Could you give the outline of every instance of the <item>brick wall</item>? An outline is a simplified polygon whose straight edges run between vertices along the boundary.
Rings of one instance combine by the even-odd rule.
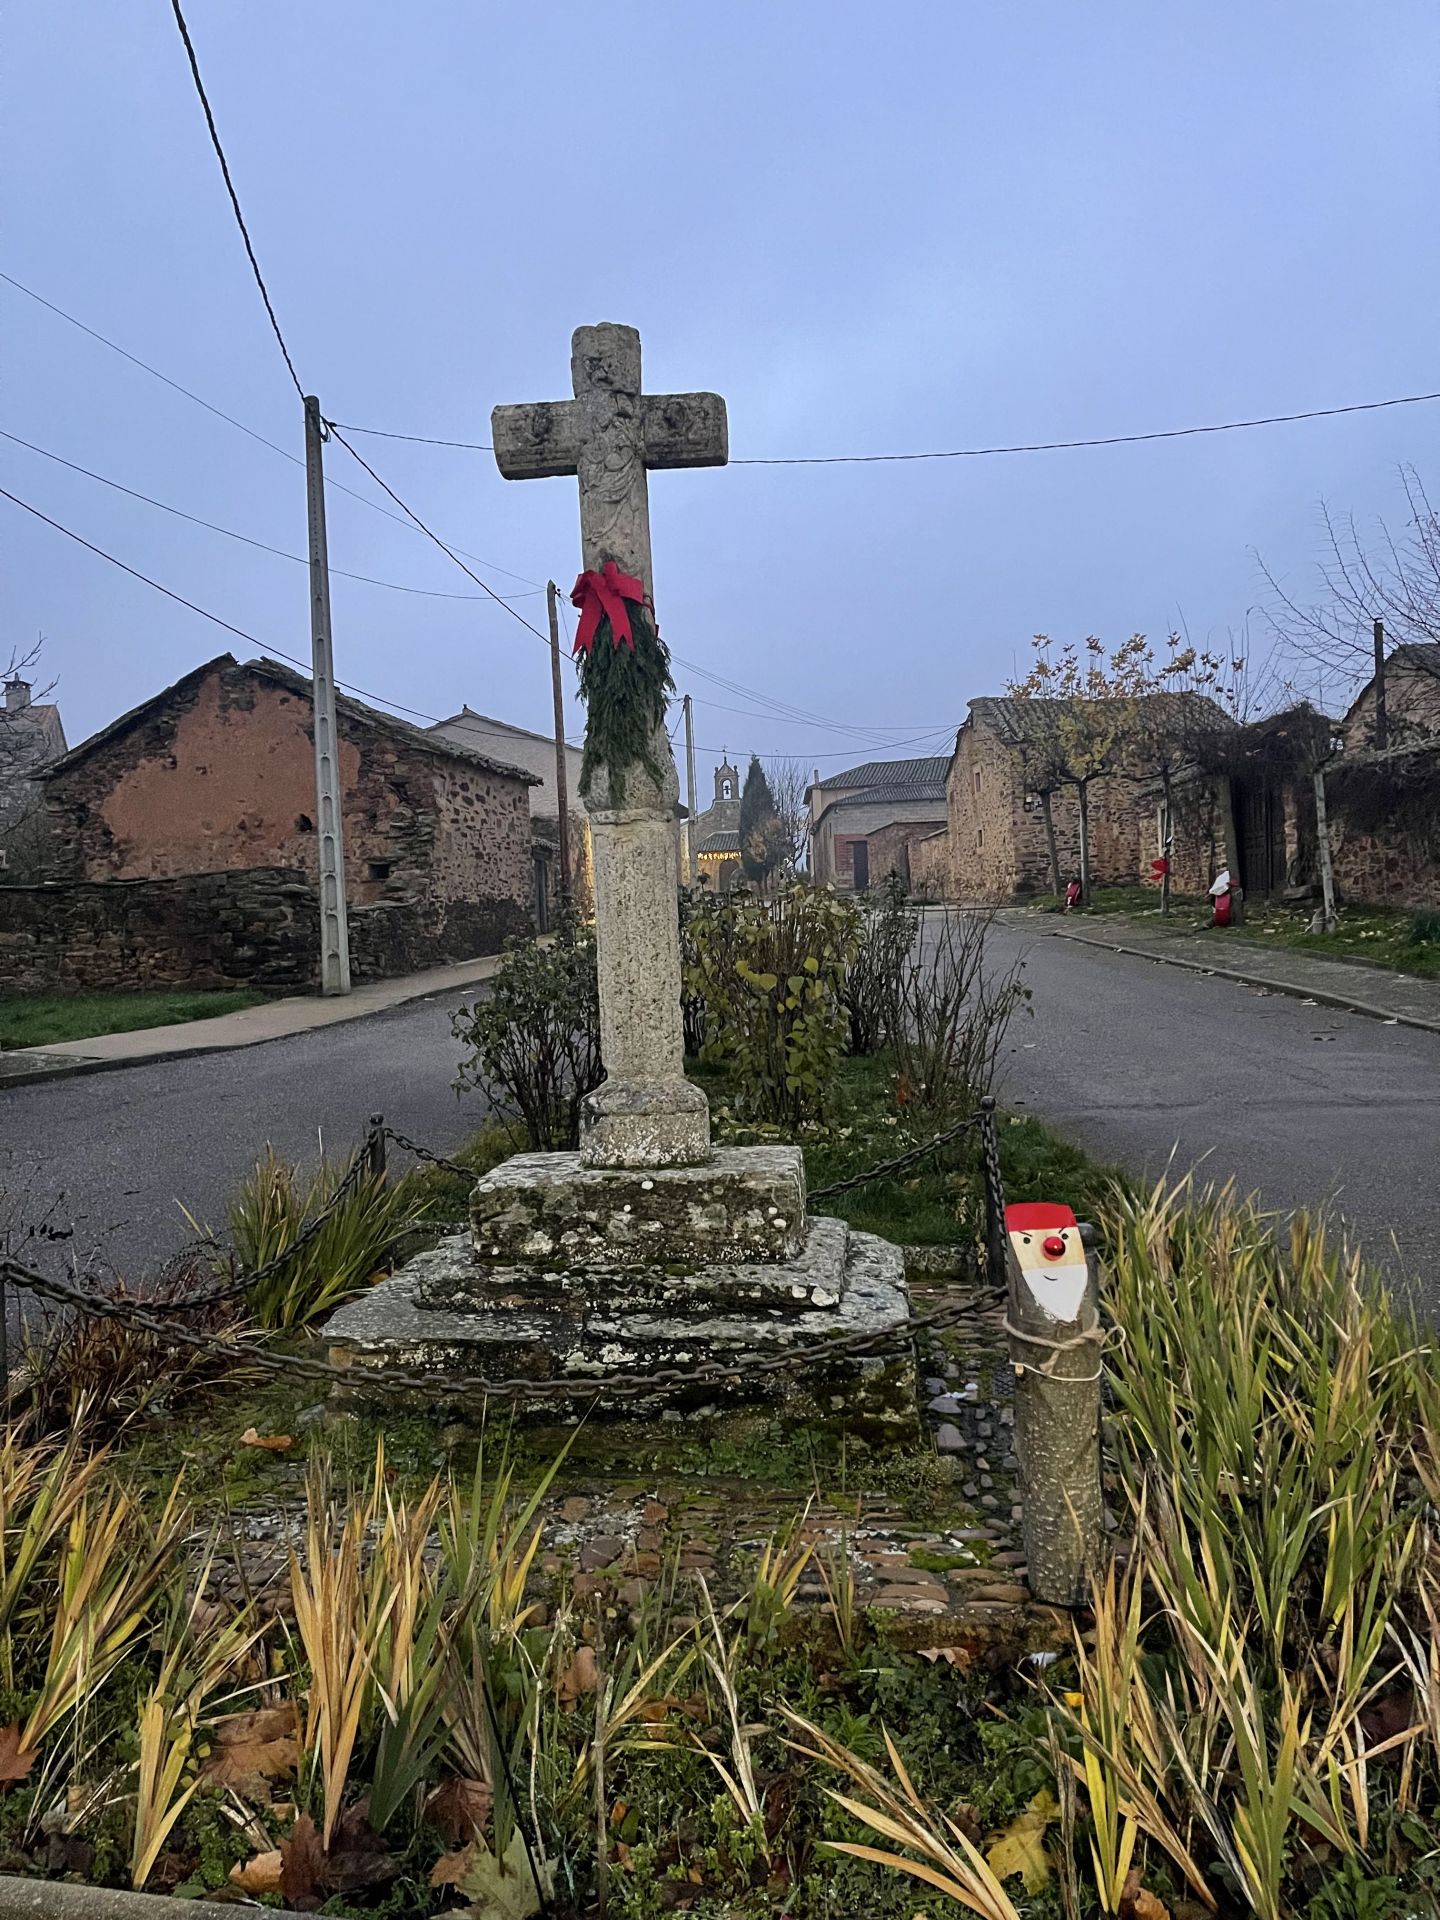
[[[247,984],[281,993],[310,991],[316,981],[318,925],[314,891],[305,874],[279,867],[128,881],[0,887],[0,990],[17,994],[123,991],[151,988],[220,988]]]

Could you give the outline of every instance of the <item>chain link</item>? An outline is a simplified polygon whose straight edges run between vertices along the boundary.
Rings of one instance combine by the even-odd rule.
[[[701,1361],[690,1367],[614,1373],[591,1379],[566,1378],[543,1380],[514,1377],[493,1381],[429,1370],[343,1366],[246,1345],[243,1341],[210,1335],[163,1320],[135,1304],[88,1294],[7,1259],[0,1261],[0,1272],[8,1282],[87,1316],[128,1324],[166,1344],[234,1358],[275,1376],[310,1379],[330,1385],[398,1392],[422,1392],[455,1400],[503,1401],[515,1404],[578,1399],[593,1389],[596,1400],[629,1399],[694,1386],[743,1385],[756,1376],[807,1368],[830,1359],[868,1357],[908,1344],[918,1331],[942,1329],[970,1316],[987,1297],[984,1289],[891,1326],[804,1343],[783,1352],[729,1362]]]
[[[388,1126],[384,1126],[378,1130],[381,1136],[418,1159],[459,1177],[474,1182],[480,1177],[474,1167],[467,1167],[428,1148]]]
[[[813,1200],[833,1198],[855,1190],[875,1180],[892,1176],[907,1169],[982,1123],[982,1115],[976,1114],[966,1118],[920,1145],[848,1178],[808,1191],[808,1198]]]

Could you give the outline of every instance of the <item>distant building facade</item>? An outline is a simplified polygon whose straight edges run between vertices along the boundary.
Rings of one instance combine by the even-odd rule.
[[[713,803],[689,823],[690,842],[694,852],[697,880],[718,891],[728,891],[742,876],[739,829],[741,787],[740,774],[726,757],[715,771]]]
[[[911,848],[946,825],[946,784],[949,756],[933,756],[903,760],[867,762],[822,780],[818,772],[803,796],[809,809],[809,855],[812,878],[818,883],[861,893],[895,873],[909,892],[912,887]]]
[[[67,745],[58,704],[34,701],[32,683],[18,676],[5,682],[0,710],[0,882],[16,882],[40,878],[48,862],[48,819],[39,774],[66,753]]]

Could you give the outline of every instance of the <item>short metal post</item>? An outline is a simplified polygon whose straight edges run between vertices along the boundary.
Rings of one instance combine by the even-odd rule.
[[[1095,1269],[1080,1227],[1068,1207],[1039,1203],[1010,1206],[1005,1217],[1008,1288],[1006,1328],[1016,1380],[1015,1425],[1024,1546],[1031,1594],[1039,1602],[1073,1609],[1088,1604],[1103,1545],[1100,1412],[1103,1339],[1099,1323]]]
[[[8,1401],[10,1378],[9,1330],[8,1324],[9,1296],[5,1267],[0,1263],[0,1401]]]
[[[987,1278],[997,1288],[1002,1282],[1006,1271],[1005,1200],[999,1154],[995,1096],[987,1095],[981,1099],[979,1111],[986,1214],[986,1256]]]
[[[386,1139],[383,1114],[373,1113],[369,1120],[369,1135],[367,1148],[370,1174],[378,1181],[384,1178],[386,1171]]]

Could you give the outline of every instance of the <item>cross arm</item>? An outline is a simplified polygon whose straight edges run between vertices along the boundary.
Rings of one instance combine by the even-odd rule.
[[[497,466],[506,479],[575,475],[578,467],[581,423],[579,404],[572,400],[529,404],[496,406],[492,411],[492,440]]]
[[[728,427],[725,400],[715,393],[701,392],[684,394],[643,396],[645,464],[650,469],[682,468],[725,465],[728,460]]]

